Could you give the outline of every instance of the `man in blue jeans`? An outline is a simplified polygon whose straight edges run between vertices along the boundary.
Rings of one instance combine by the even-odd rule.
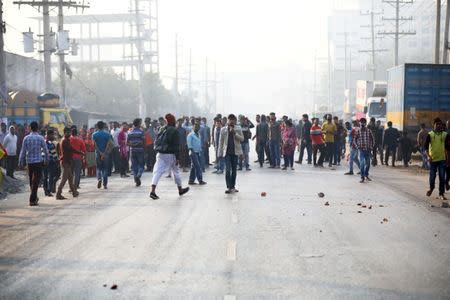
[[[348,121],[346,125],[348,133],[348,140],[350,152],[349,155],[349,172],[348,172],[343,175],[354,175],[353,168],[353,166],[355,163],[360,170],[360,164],[358,156],[358,150],[356,146],[357,145],[354,145],[353,141],[359,129],[359,125],[357,120],[353,120],[353,128]]]
[[[109,132],[105,128],[105,124],[102,120],[97,123],[97,131],[93,134],[92,138],[95,144],[97,176],[98,182],[96,187],[100,189],[103,183],[104,189],[107,189],[108,179],[108,158],[111,151],[114,145],[112,137]]]
[[[228,116],[228,124],[221,129],[219,145],[218,158],[225,158],[226,177],[226,181],[227,189],[225,192],[226,194],[230,194],[238,192],[236,188],[236,181],[237,171],[238,157],[243,154],[241,144],[242,141],[244,141],[244,136],[241,127],[238,125],[236,125],[237,119],[233,113]]]
[[[144,155],[145,153],[144,149],[145,147],[145,133],[141,127],[142,123],[142,119],[135,119],[133,122],[133,130],[128,134],[127,139],[128,144],[130,147],[132,165],[135,184],[138,188],[141,184],[141,177],[144,171],[145,163]]]
[[[371,130],[367,128],[367,120],[364,118],[360,118],[360,130],[358,130],[354,139],[354,144],[359,151],[360,159],[361,180],[360,183],[364,183],[366,181],[372,181],[369,177],[370,160],[370,156],[373,149],[374,142],[374,138]]]
[[[201,161],[202,143],[201,138],[199,134],[200,126],[199,122],[195,122],[194,129],[187,137],[187,145],[190,153],[191,163],[191,168],[189,180],[189,185],[193,185],[196,184],[195,181],[197,179],[200,185],[204,185],[207,183],[203,181],[203,174],[200,159]]]
[[[270,162],[270,168],[280,168],[281,155],[280,151],[281,143],[281,132],[280,123],[276,120],[276,116],[274,112],[270,113],[269,134],[269,139],[270,157],[271,161]]]

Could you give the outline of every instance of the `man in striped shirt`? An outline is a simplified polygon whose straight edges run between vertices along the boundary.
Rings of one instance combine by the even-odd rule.
[[[24,167],[26,163],[28,167],[29,183],[30,181],[31,192],[29,200],[30,206],[37,206],[39,199],[37,193],[41,177],[44,164],[47,164],[48,160],[48,152],[46,144],[44,138],[38,134],[38,123],[34,121],[30,124],[31,133],[24,138],[20,154],[19,163],[20,166]]]

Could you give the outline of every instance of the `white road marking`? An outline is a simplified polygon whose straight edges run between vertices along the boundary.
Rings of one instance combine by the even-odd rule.
[[[227,260],[231,261],[235,261],[236,259],[236,245],[237,245],[236,241],[232,240],[228,242],[227,253]]]
[[[232,202],[233,203],[237,203],[239,199],[237,198],[239,197],[233,197]]]
[[[236,296],[234,295],[225,295],[224,298],[224,300],[236,300]]]

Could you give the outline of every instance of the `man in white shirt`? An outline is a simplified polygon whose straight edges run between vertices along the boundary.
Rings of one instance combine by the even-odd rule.
[[[10,126],[9,131],[9,133],[5,136],[3,141],[3,145],[7,152],[6,163],[6,173],[8,177],[14,178],[14,171],[16,167],[17,163],[17,141],[18,139],[16,134],[15,133],[15,128],[14,126]]]
[[[114,143],[114,147],[112,151],[112,163],[114,163],[109,165],[110,170],[114,164],[114,173],[120,173],[120,163],[119,146],[118,137],[121,130],[118,122],[113,122],[112,124],[112,128],[110,131],[110,133],[113,138]]]

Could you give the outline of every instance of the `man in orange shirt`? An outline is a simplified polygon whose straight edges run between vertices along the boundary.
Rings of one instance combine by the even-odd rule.
[[[80,181],[82,169],[83,164],[82,157],[79,153],[74,152],[72,156],[73,158],[73,169],[74,181],[74,185],[78,190],[80,187]],[[78,135],[78,133],[77,128],[73,127],[71,131],[70,143],[73,149],[81,153],[86,153],[86,147],[85,143]]]

